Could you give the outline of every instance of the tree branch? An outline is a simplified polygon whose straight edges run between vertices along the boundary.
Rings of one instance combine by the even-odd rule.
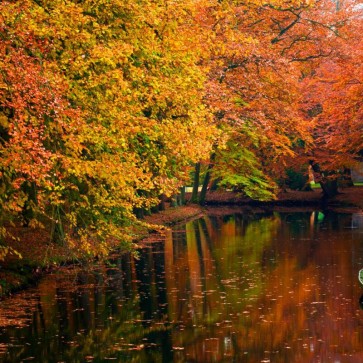
[[[300,13],[296,14],[296,19],[289,24],[289,25],[282,29],[276,37],[271,40],[271,43],[274,44],[280,41],[281,36],[282,36],[290,29],[296,24],[299,22],[300,18]]]

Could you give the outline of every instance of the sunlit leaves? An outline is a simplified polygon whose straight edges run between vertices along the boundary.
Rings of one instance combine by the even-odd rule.
[[[296,140],[304,140],[307,146],[310,141],[307,124],[303,122],[299,109],[299,95],[300,68],[292,59],[301,49],[300,45],[287,46],[287,36],[290,40],[297,36],[302,36],[306,30],[294,24],[282,32],[296,17],[295,12],[307,12],[311,5],[298,1],[294,2],[278,1],[267,4],[256,1],[240,2],[224,1],[211,3],[201,10],[197,20],[205,30],[204,41],[209,52],[204,64],[209,70],[206,101],[215,114],[215,122],[222,131],[221,137],[215,145],[219,155],[214,164],[216,177],[222,176],[224,180],[228,177],[228,181],[225,185],[238,187],[254,198],[265,199],[273,197],[273,180],[283,172],[287,159],[293,157]],[[285,35],[278,41],[273,41],[280,33]]]
[[[360,157],[363,146],[361,134],[362,124],[362,57],[363,53],[361,37],[362,25],[362,13],[360,1],[341,2],[341,7],[335,10],[335,16],[341,20],[339,29],[339,37],[334,38],[334,46],[330,57],[321,59],[315,62],[313,71],[304,78],[304,108],[307,118],[311,118],[315,121],[314,128],[315,148],[312,157],[313,162],[319,163],[321,168],[327,172],[335,171],[354,166]]]
[[[40,222],[53,231],[58,231],[70,243],[79,244],[90,255],[99,241],[100,253],[105,253],[108,239],[129,240],[129,227],[135,219],[133,212],[135,208],[149,208],[157,204],[160,194],[171,196],[187,181],[190,164],[208,159],[211,152],[215,153],[215,177],[222,177],[221,185],[241,189],[253,198],[266,199],[273,196],[275,190],[273,180],[280,175],[287,161],[294,156],[297,143],[302,140],[305,147],[310,144],[309,123],[303,122],[299,108],[301,71],[307,73],[309,68],[298,64],[331,54],[334,36],[347,36],[343,11],[337,14],[331,2],[293,1],[278,0],[267,3],[255,0],[245,2],[204,0],[171,2],[167,0],[34,1],[26,0],[19,2],[2,2],[0,24],[0,102],[1,202],[5,218],[20,218],[25,225]],[[334,108],[339,118],[359,106],[359,85],[349,85],[336,99],[336,104],[343,93],[353,101],[351,109]],[[347,84],[351,78],[345,73],[338,85]],[[355,137],[354,148],[360,147],[359,139]]]
[[[186,179],[186,169],[190,163],[206,157],[211,147],[214,131],[208,109],[203,104],[204,88],[206,72],[198,63],[201,52],[191,48],[191,27],[196,4],[184,3],[173,6],[166,1],[91,1],[79,2],[54,0],[50,1],[27,1],[17,3],[3,2],[1,6],[1,55],[2,69],[0,81],[1,119],[2,186],[6,192],[2,197],[7,211],[14,215],[29,215],[33,218],[45,218],[51,229],[89,254],[107,252],[107,239],[129,240],[128,226],[134,219],[133,208],[147,208],[158,203],[158,196],[163,193],[171,196]],[[30,194],[26,187],[30,182],[35,192]]]

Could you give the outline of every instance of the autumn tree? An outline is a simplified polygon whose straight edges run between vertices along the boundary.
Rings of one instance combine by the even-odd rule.
[[[312,132],[314,139],[314,147],[309,155],[312,164],[317,174],[325,195],[332,196],[337,193],[338,179],[343,178],[346,171],[355,166],[361,157],[362,143],[361,133],[362,111],[361,97],[362,93],[362,48],[360,36],[362,29],[362,11],[359,2],[350,1],[348,2],[340,2],[338,7],[333,12],[335,17],[339,19],[339,26],[332,28],[335,35],[329,57],[318,59],[314,64],[302,83],[304,96],[304,109],[306,117],[314,121]]]
[[[7,218],[24,215],[26,224],[42,223],[55,237],[81,248],[88,253],[106,253],[111,239],[121,242],[132,238],[127,228],[135,219],[133,213],[135,208],[148,207],[158,202],[158,196],[163,193],[172,194],[179,188],[187,174],[186,169],[190,163],[199,159],[209,150],[214,132],[210,122],[209,110],[203,105],[205,71],[197,65],[199,57],[196,51],[189,48],[189,21],[193,5],[186,3],[171,7],[168,2],[130,1],[37,1],[26,0],[19,2],[2,2],[1,7],[1,103],[2,161],[3,215]]]
[[[299,54],[290,50],[294,43],[290,37],[293,27],[304,27],[306,22],[301,14],[310,10],[310,4],[301,1],[291,2],[276,1],[268,4],[252,1],[242,3],[229,1],[216,2],[201,7],[197,20],[205,30],[203,41],[210,49],[209,57],[203,61],[209,72],[206,100],[214,112],[215,122],[221,131],[221,139],[215,143],[213,166],[211,170],[214,179],[218,179],[220,185],[241,190],[250,197],[262,200],[273,199],[277,191],[275,179],[283,173],[286,166],[286,160],[294,155],[294,149],[297,144],[307,144],[310,140],[306,123],[302,122],[299,106],[300,93],[299,88],[300,71],[293,60],[303,56],[301,49]],[[293,30],[294,34],[303,35],[303,29]]]
[[[106,254],[111,244],[130,243],[136,211],[157,205],[161,195],[173,196],[188,181],[191,165],[200,162],[206,176],[202,197],[210,180],[218,180],[220,185],[242,191],[253,199],[268,200],[276,195],[276,181],[299,152],[305,158],[321,149],[328,150],[330,169],[347,160],[353,160],[362,147],[360,137],[360,69],[361,45],[351,35],[361,30],[360,17],[348,16],[345,8],[329,1],[295,1],[275,0],[267,4],[254,0],[243,2],[227,0],[218,1],[120,0],[77,1],[67,0],[3,1],[0,5],[0,172],[2,236],[7,237],[6,221],[12,220],[25,226],[43,226],[52,239],[81,249],[88,254]],[[347,131],[347,119],[353,142],[348,146],[339,140],[338,133]],[[303,103],[308,113],[320,109],[318,118],[304,118]],[[309,85],[319,85],[318,92],[309,92]],[[327,168],[323,158],[319,156],[320,168]],[[312,149],[312,135],[318,148]],[[333,85],[327,94],[325,85]]]
[[[206,101],[214,112],[216,125],[222,130],[222,139],[215,144],[213,167],[212,172],[221,185],[242,190],[250,197],[260,199],[272,199],[277,191],[275,182],[284,175],[286,169],[297,164],[308,166],[309,155],[313,149],[313,121],[301,112],[303,79],[315,69],[321,62],[332,58],[336,52],[336,43],[346,25],[347,12],[337,11],[337,4],[330,1],[277,1],[264,4],[255,1],[243,2],[222,1],[208,4],[200,10],[198,20],[206,35],[202,42],[210,48],[210,55],[204,62],[210,68]],[[339,9],[344,8],[339,4]]]

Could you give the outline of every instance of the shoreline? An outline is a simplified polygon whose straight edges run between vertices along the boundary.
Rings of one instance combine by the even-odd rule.
[[[160,233],[162,229],[200,217],[209,211],[225,214],[232,213],[238,210],[247,213],[254,213],[268,209],[273,209],[277,211],[307,211],[312,209],[327,210],[348,213],[355,213],[363,210],[363,187],[345,188],[341,193],[327,202],[324,202],[320,191],[300,192],[295,191],[280,193],[277,200],[266,202],[253,201],[234,192],[212,192],[208,193],[205,207],[194,204],[176,207],[169,207],[165,210],[145,217],[143,221],[149,225],[160,226],[160,230],[145,228],[137,233],[134,242],[138,243],[156,233]],[[11,261],[5,262],[9,267],[0,266],[0,300],[10,295],[33,285],[44,275],[65,265],[85,262],[75,256],[69,256],[61,249],[56,246],[48,245],[44,250],[44,239],[39,238],[38,231],[34,231],[34,237],[31,248],[27,255],[21,260],[12,256],[11,260],[15,260],[14,267]],[[50,254],[56,262],[46,261]],[[26,232],[31,235],[31,230]],[[35,256],[36,252],[41,256]]]
[[[25,289],[34,285],[45,275],[57,269],[74,264],[90,263],[90,260],[74,255],[67,256],[67,250],[58,246],[46,245],[46,238],[36,239],[39,231],[27,229],[27,239],[34,231],[34,240],[37,240],[40,246],[34,243],[35,248],[25,252],[22,260],[16,256],[12,255],[0,264],[0,300],[12,295],[12,294]],[[145,217],[142,221],[148,224],[161,227],[158,230],[145,227],[137,232],[134,241],[135,245],[153,234],[160,233],[164,226],[166,228],[175,224],[187,222],[189,220],[201,217],[204,213],[204,209],[197,205],[187,205],[178,207],[170,207],[163,211]],[[58,262],[47,261],[48,255],[52,255],[52,258]],[[35,247],[42,247],[43,256],[39,256],[39,248]],[[34,250],[37,256],[29,255]],[[91,259],[97,261],[97,257]],[[115,252],[110,250],[110,254]],[[119,250],[116,246],[115,251]]]

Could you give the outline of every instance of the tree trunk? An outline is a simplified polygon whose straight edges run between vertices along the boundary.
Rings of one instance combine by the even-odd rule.
[[[195,166],[195,173],[194,178],[193,189],[191,198],[191,202],[194,203],[198,203],[198,191],[199,187],[200,171],[200,164],[198,161]]]
[[[338,183],[337,179],[332,179],[322,178],[325,180],[320,181],[320,184],[322,188],[323,192],[325,198],[330,198],[336,196],[338,193]]]
[[[30,222],[34,217],[34,211],[33,207],[37,204],[37,198],[36,183],[32,182],[25,181],[22,185],[21,187],[22,191],[26,194],[27,199],[26,199],[22,208],[21,215],[22,213],[22,223],[24,227],[28,227]]]
[[[344,169],[341,180],[339,182],[339,186],[344,188],[345,187],[353,187],[354,185],[351,175],[351,170],[348,168],[344,168]]]
[[[160,196],[159,211],[164,211],[166,208],[166,203],[165,205],[166,199],[166,198],[165,194],[163,194]]]
[[[178,205],[178,199],[177,195],[173,195],[171,198],[171,204],[170,202],[171,207],[177,207]]]
[[[311,164],[312,168],[315,173],[319,173],[321,177],[319,182],[321,186],[323,193],[323,197],[325,198],[329,198],[333,197],[338,194],[338,182],[336,174],[332,172],[328,172],[326,173],[322,172],[319,165],[313,162],[311,162]]]
[[[218,188],[218,184],[220,180],[220,178],[215,178],[217,179],[214,179],[210,188],[211,191],[216,191]]]
[[[311,191],[313,190],[311,186],[310,182],[309,182],[305,183],[305,184],[301,190],[302,191]]]
[[[209,165],[208,166],[204,179],[202,188],[199,199],[199,204],[201,205],[205,205],[205,202],[207,190],[210,181],[211,175],[211,170],[213,167],[215,156],[214,152],[211,156]]]
[[[184,186],[180,188],[179,203],[180,206],[185,205],[185,188]]]

